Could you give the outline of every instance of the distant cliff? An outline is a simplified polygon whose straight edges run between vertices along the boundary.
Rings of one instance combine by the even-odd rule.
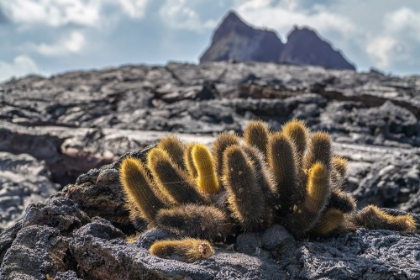
[[[255,29],[244,23],[234,12],[230,12],[224,19],[217,30],[215,31],[210,48],[204,53],[200,59],[200,62],[211,61],[220,61],[231,60],[247,62],[248,61],[273,62],[277,62],[284,46],[283,44],[275,32],[267,30]]]
[[[346,69],[355,70],[355,66],[346,60],[340,51],[334,50],[330,44],[319,37],[315,31],[307,28],[301,28],[295,27],[289,35],[286,45],[282,42],[275,32],[268,30],[257,29],[248,25],[242,20],[232,11],[227,15],[214,33],[210,47],[203,54],[200,59],[200,63],[210,61],[222,61],[231,60],[243,62],[248,62],[252,61],[261,62],[276,62],[297,64],[304,65],[312,65],[335,69]]]

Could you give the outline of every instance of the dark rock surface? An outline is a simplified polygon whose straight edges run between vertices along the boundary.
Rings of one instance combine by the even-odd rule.
[[[59,185],[51,182],[51,174],[44,162],[36,160],[35,158],[27,154],[22,154],[16,155],[5,152],[0,152],[0,232],[4,229],[13,225],[16,220],[20,218],[24,209],[32,202],[46,199],[51,195],[57,192]]]
[[[358,145],[353,153],[347,153],[352,165],[369,167],[350,174],[348,185],[355,192],[360,204],[372,202],[389,207],[395,207],[416,212],[420,211],[416,196],[419,187],[415,184],[419,179],[417,172],[420,142],[418,119],[420,115],[420,77],[392,77],[373,71],[369,73],[358,73],[346,70],[331,70],[309,66],[282,65],[271,63],[235,63],[217,62],[198,65],[171,63],[163,67],[149,66],[126,66],[86,72],[71,72],[47,78],[32,76],[0,84],[0,150],[16,155],[29,154],[37,166],[44,166],[47,170],[38,174],[36,179],[27,174],[11,179],[9,175],[2,175],[0,192],[1,228],[13,224],[30,201],[41,200],[50,195],[50,191],[42,189],[44,185],[53,190],[74,182],[78,176],[90,170],[112,162],[127,152],[144,148],[152,144],[169,132],[178,132],[185,141],[211,142],[214,135],[222,131],[234,131],[240,133],[250,119],[264,119],[274,129],[279,129],[284,122],[293,118],[305,120],[312,130],[322,129],[329,132],[337,144]],[[362,154],[371,148],[381,155],[376,163]],[[396,167],[395,172],[379,176],[378,172],[390,164]],[[18,189],[20,199],[13,199]],[[19,158],[13,159],[15,165],[19,165]],[[40,186],[34,182],[45,182]]]
[[[214,33],[210,46],[206,50],[200,58],[200,63],[219,61],[250,62],[277,62],[289,64],[320,66],[333,69],[342,69],[355,70],[355,66],[346,60],[340,51],[334,50],[331,44],[321,39],[315,31],[306,27],[302,28],[295,27],[290,33],[287,38],[287,42],[284,44],[274,31],[254,28],[248,25],[234,12],[230,11],[224,18]]]
[[[326,239],[294,240],[282,226],[273,226],[264,233],[241,236],[229,246],[216,245],[217,254],[207,260],[187,265],[174,260],[163,260],[149,255],[147,249],[153,241],[168,237],[163,231],[150,231],[134,242],[127,242],[126,237],[135,233],[124,205],[117,169],[125,153],[141,158],[145,155],[139,150],[153,144],[169,132],[176,132],[184,142],[194,141],[210,144],[220,131],[234,131],[240,134],[248,121],[260,118],[268,122],[272,129],[279,129],[284,122],[293,118],[305,119],[311,130],[327,130],[334,140],[334,152],[350,160],[346,188],[357,198],[359,208],[370,203],[400,211],[420,212],[420,139],[418,119],[420,115],[420,77],[392,77],[374,71],[367,73],[290,65],[217,62],[198,65],[171,63],[163,67],[147,66],[128,66],[97,71],[68,73],[48,78],[33,76],[0,83],[0,279],[44,279],[48,276],[57,279],[107,279],[188,277],[195,279],[288,279],[292,278],[375,279],[416,279],[419,272],[418,251],[420,244],[419,236],[386,231],[360,231]]]

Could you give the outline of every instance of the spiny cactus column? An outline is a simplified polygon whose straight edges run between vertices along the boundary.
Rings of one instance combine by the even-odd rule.
[[[179,236],[188,237],[196,237],[211,240],[222,240],[231,233],[232,228],[225,213],[219,209],[211,205],[207,206],[192,204],[186,204],[168,209],[162,209],[156,216],[156,222],[157,226],[167,229],[175,233]]]
[[[345,159],[342,157],[337,156],[333,156],[332,159],[332,165],[337,172],[341,177],[344,177],[346,173],[348,168],[346,159]]]
[[[182,170],[174,163],[166,152],[157,148],[153,148],[148,155],[148,166],[156,183],[163,194],[175,205],[187,203],[196,203],[201,204],[206,202],[205,197],[201,195],[195,188],[186,172]]]
[[[294,205],[298,201],[303,199],[304,192],[304,188],[299,188],[297,174],[297,159],[295,147],[291,140],[282,133],[278,132],[269,137],[268,150],[268,155],[267,157],[268,163],[274,175],[275,180],[277,183],[277,192],[279,196],[279,204],[283,210],[288,211],[290,207]]]
[[[377,206],[369,205],[364,208],[357,213],[354,218],[355,223],[359,226],[364,227],[370,229],[379,229],[392,230],[404,232],[415,232],[416,228],[416,223],[414,219],[411,215],[407,214],[408,215],[394,216],[389,214],[381,210]]]
[[[273,205],[273,208],[276,208],[277,204],[275,201],[278,200],[278,196],[276,183],[274,179],[274,176],[264,158],[262,152],[255,147],[247,145],[241,147],[242,149],[252,162],[254,168],[257,175],[257,183],[261,190],[264,196],[264,201],[269,205]]]
[[[223,155],[226,149],[230,146],[235,145],[239,145],[239,139],[236,135],[225,132],[222,132],[224,133],[219,134],[215,140],[212,149],[215,161],[216,166],[216,170],[219,177],[223,177]]]
[[[233,214],[245,231],[251,231],[260,228],[265,222],[264,218],[265,211],[264,198],[260,188],[257,184],[257,179],[254,167],[248,157],[243,152],[240,147],[241,146],[234,145],[225,150],[224,157],[223,181],[229,196],[228,200],[230,208]]]
[[[189,144],[188,144],[184,152],[184,161],[188,171],[191,178],[196,178],[198,174],[197,171],[197,170],[194,164],[192,156],[192,150],[196,144],[197,143],[191,143]]]
[[[344,158],[336,156],[333,156],[331,163],[332,167],[331,176],[331,180],[335,188],[342,189],[344,188],[345,175],[347,171],[347,162]]]
[[[191,152],[192,153],[193,163],[197,172],[197,188],[201,193],[210,194],[215,194],[219,193],[220,189],[219,182],[216,175],[215,166],[212,155],[205,145],[201,144],[196,144],[193,148]]]
[[[304,169],[308,169],[312,166],[318,161],[322,163],[330,171],[332,154],[331,148],[332,144],[331,145],[331,140],[328,134],[324,132],[315,132],[310,138],[310,142],[308,150],[304,158],[303,165]]]
[[[344,213],[350,213],[354,211],[356,207],[356,203],[353,197],[349,194],[337,188],[333,188],[326,207],[328,209],[333,208],[341,211]]]
[[[297,120],[293,120],[288,122],[284,125],[282,130],[283,134],[290,138],[296,146],[296,150],[299,160],[302,160],[304,154],[307,147],[308,139],[309,141],[309,134],[307,129],[305,125],[302,121]]]
[[[311,230],[314,224],[318,222],[319,217],[323,210],[327,201],[329,193],[329,180],[327,168],[322,163],[318,162],[312,166],[309,172],[307,188],[304,203],[295,206],[293,210],[294,212],[287,217],[286,224],[287,229],[295,236],[302,236],[307,232]]]
[[[174,163],[178,165],[179,168],[184,169],[185,169],[184,160],[184,149],[185,147],[183,143],[177,137],[173,136],[166,136],[160,140],[157,146],[159,148],[165,151],[169,156]]]
[[[323,213],[319,219],[319,221],[310,232],[316,235],[326,235],[336,229],[340,227],[344,220],[344,213],[336,209],[330,209]]]
[[[267,146],[270,133],[269,129],[266,123],[265,123],[261,121],[251,121],[246,127],[244,131],[244,138],[245,142],[252,146],[254,146],[258,148],[264,155],[265,156],[267,156]]]
[[[165,207],[164,203],[159,198],[161,195],[149,178],[142,162],[135,158],[125,158],[121,164],[120,171],[120,180],[124,191],[127,196],[127,207],[130,211],[141,216],[145,220],[151,224],[154,220],[156,215],[159,210]],[[137,213],[136,208],[141,212]],[[135,205],[135,208],[131,207]]]

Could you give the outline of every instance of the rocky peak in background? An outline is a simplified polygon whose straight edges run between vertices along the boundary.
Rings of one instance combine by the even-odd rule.
[[[235,12],[231,11],[223,20],[219,27],[215,32],[213,37],[211,46],[207,50],[200,59],[200,62],[213,61],[224,61],[231,60],[245,62],[255,61],[266,62],[276,62],[278,59],[284,45],[278,37],[275,32],[267,30],[256,29],[248,25],[241,20]]]
[[[308,28],[299,28],[295,26],[288,36],[287,42],[284,46],[283,50],[280,56],[280,62],[291,63],[293,64],[321,66],[326,68],[337,69],[344,69],[355,70],[355,66],[347,61],[341,53],[342,52],[334,50],[329,43],[321,39],[315,31]]]
[[[281,40],[275,32],[267,30],[254,28],[248,25],[234,12],[230,11],[216,30],[213,36],[211,45],[200,58],[200,63],[212,61],[227,61],[231,60],[239,62],[276,62],[303,65],[309,65],[320,66],[332,69],[344,69],[355,70],[355,66],[346,60],[340,51],[334,50],[332,46],[327,42],[321,39],[315,31],[308,28],[300,28],[296,27],[289,33],[287,43],[283,44]]]

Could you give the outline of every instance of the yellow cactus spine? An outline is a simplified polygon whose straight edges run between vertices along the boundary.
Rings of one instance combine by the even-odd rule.
[[[181,169],[174,163],[166,152],[158,148],[153,148],[148,155],[148,167],[156,183],[161,191],[169,200],[172,204],[195,203],[204,203],[205,199],[195,188],[190,179],[185,171]]]
[[[276,186],[276,182],[274,180],[274,176],[268,166],[261,151],[260,151],[255,147],[247,145],[243,145],[242,149],[252,162],[255,169],[256,174],[260,174],[257,177],[257,182],[265,198],[265,201],[275,207],[273,204],[276,199],[278,199],[278,195]]]
[[[324,207],[326,203],[329,193],[329,183],[328,172],[325,166],[322,163],[318,162],[313,165],[310,171],[308,179],[307,193],[305,201],[305,207],[312,213],[319,213]]]
[[[193,147],[197,144],[193,143],[189,143],[191,144],[188,144],[184,152],[184,161],[188,171],[191,178],[196,178],[198,174],[197,171],[196,166],[195,168],[192,156],[192,151]]]
[[[239,140],[237,136],[233,134],[225,132],[219,134],[214,143],[212,149],[215,160],[216,166],[216,170],[219,177],[223,176],[223,155],[226,149],[230,146],[235,145],[239,145]]]
[[[153,221],[149,221],[144,218],[142,212],[139,210],[134,202],[127,199],[125,203],[125,207],[129,213],[129,218],[132,224],[137,231],[140,232],[144,231],[144,230],[146,226],[144,222],[145,220],[149,224],[154,226],[155,224],[153,219]]]
[[[292,213],[286,217],[285,224],[286,228],[295,236],[302,236],[313,228],[324,208],[329,194],[329,180],[327,168],[322,163],[318,162],[310,169],[308,179],[306,194],[305,200],[300,204],[295,205]]]
[[[204,240],[190,238],[186,238],[181,240],[169,240],[157,241],[150,247],[149,252],[153,255],[161,258],[172,259],[190,263],[201,260],[206,259],[212,256],[215,252],[212,246],[208,241]]]
[[[208,206],[192,204],[187,204],[167,209],[163,209],[156,215],[156,225],[160,227],[165,228],[173,232],[179,236],[186,237],[195,237],[202,238],[214,241],[215,240],[224,240],[224,238],[230,234],[231,229],[231,225],[225,213],[221,210],[213,206],[209,205]]]
[[[268,152],[267,161],[274,175],[274,177],[277,183],[277,193],[280,195],[279,202],[284,211],[288,209],[298,201],[303,199],[304,192],[305,192],[304,188],[297,188],[298,184],[297,175],[297,159],[295,147],[289,138],[279,131],[270,137],[268,145]]]
[[[265,212],[264,199],[262,192],[257,183],[257,178],[254,167],[249,159],[243,152],[240,147],[241,146],[234,145],[225,150],[224,157],[224,174],[223,178],[224,184],[228,193],[228,200],[230,209],[245,231],[251,231],[259,228],[265,223],[264,216]]]
[[[270,132],[268,127],[267,124],[261,121],[251,121],[246,127],[244,131],[244,136],[245,142],[252,146],[254,146],[258,148],[266,157],[267,153],[267,146],[269,138]]]
[[[341,211],[344,213],[349,213],[355,210],[356,206],[356,203],[353,197],[349,194],[337,188],[333,188],[331,191],[331,194],[326,207],[328,209],[333,208]]]
[[[323,214],[321,216],[318,222],[312,230],[311,232],[316,235],[326,235],[330,233],[341,226],[344,220],[344,214],[340,211],[336,209],[329,209]]]
[[[347,160],[345,158],[337,156],[333,156],[332,159],[332,165],[333,167],[340,176],[343,177],[345,176],[348,168],[347,164]]]
[[[415,232],[416,228],[416,223],[414,219],[411,215],[407,214],[406,215],[394,216],[389,214],[375,206],[371,205],[368,205],[357,213],[354,218],[356,225],[370,229],[377,229],[392,230],[404,232]]]
[[[174,163],[178,165],[179,168],[184,169],[185,169],[184,160],[184,144],[177,137],[173,136],[166,136],[160,140],[157,146],[157,148],[159,148],[165,151],[169,156]]]
[[[283,134],[290,138],[292,140],[296,147],[297,153],[299,157],[299,159],[302,159],[307,146],[307,145],[309,138],[309,133],[307,128],[303,121],[297,120],[291,120],[284,125],[282,130]]]
[[[128,199],[127,204],[131,213],[138,214],[149,223],[154,221],[157,212],[161,209],[165,207],[164,203],[159,199],[159,194],[151,180],[150,180],[143,164],[141,161],[135,158],[128,157],[123,160],[120,167],[120,180],[124,191]],[[140,211],[139,213],[131,207],[132,203]]]
[[[336,156],[333,156],[331,163],[332,167],[331,174],[331,180],[333,184],[337,188],[342,189],[344,186],[345,177],[347,170],[347,162],[344,158]]]
[[[219,193],[220,189],[219,182],[216,174],[213,157],[208,149],[205,145],[201,144],[196,144],[192,150],[192,154],[193,162],[198,174],[197,179],[197,186],[198,190],[202,193],[209,194],[215,194]]]
[[[317,162],[321,162],[330,171],[331,163],[331,159],[332,147],[331,140],[328,134],[324,132],[316,132],[311,136],[308,150],[304,158],[303,165],[304,169],[308,169]]]

